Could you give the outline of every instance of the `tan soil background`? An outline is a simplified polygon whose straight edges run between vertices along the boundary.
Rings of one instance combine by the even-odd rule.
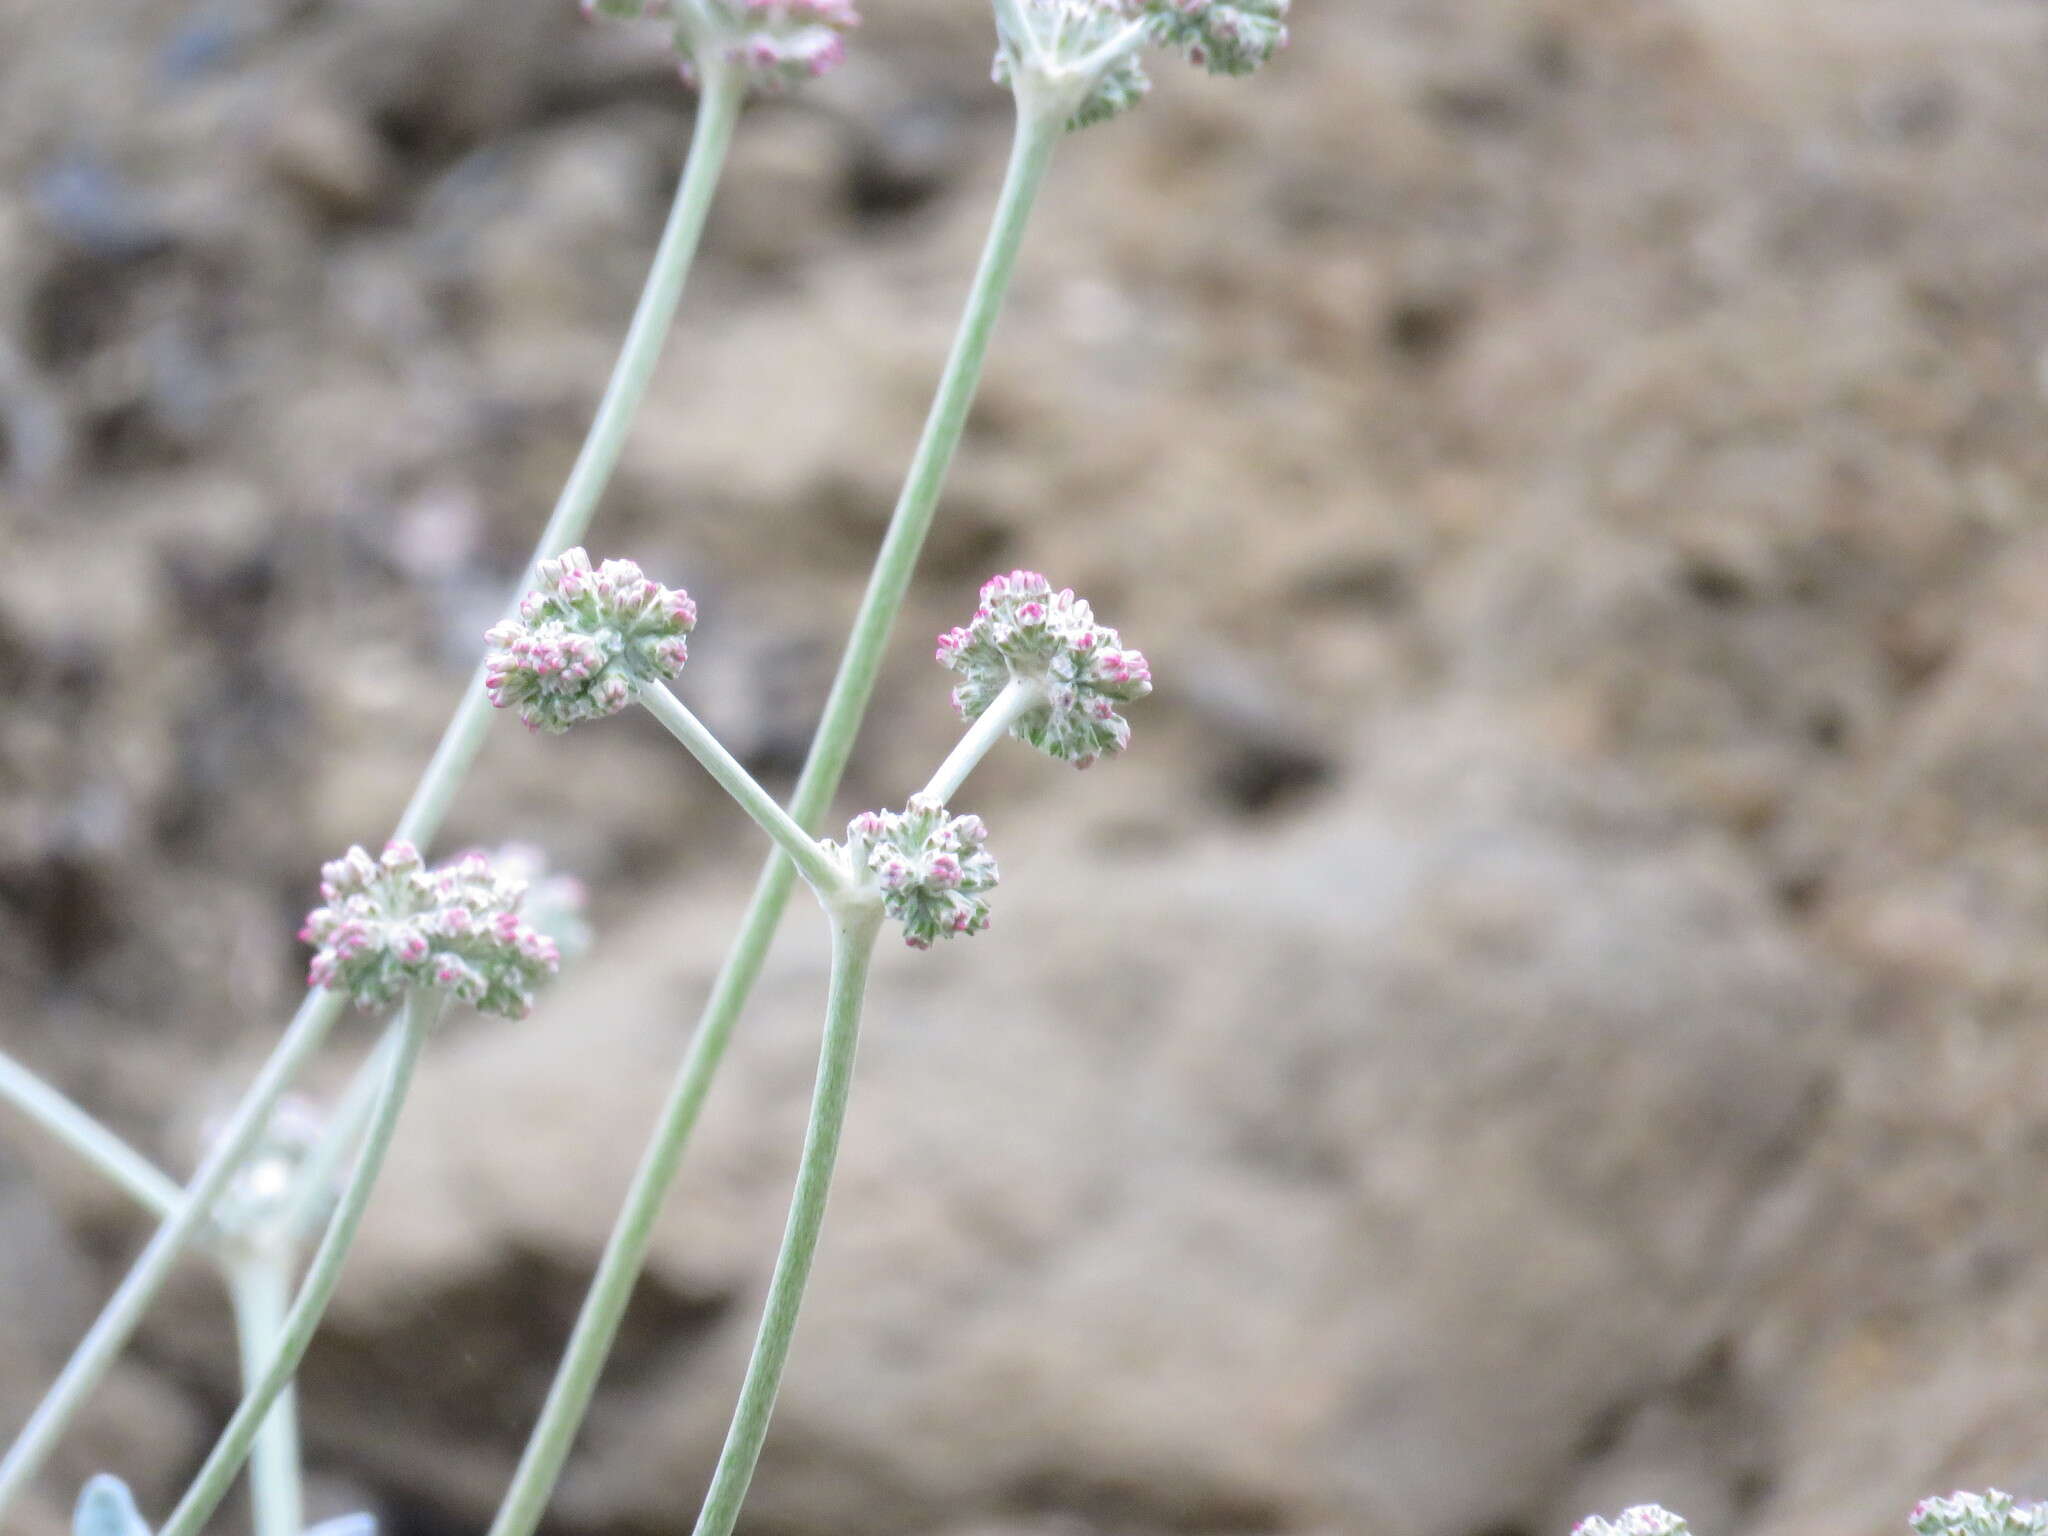
[[[1164,64],[1150,105],[1065,147],[840,813],[902,798],[952,738],[930,644],[990,570],[1024,563],[1079,587],[1155,664],[1132,753],[1083,777],[1010,750],[972,788],[1006,875],[990,935],[880,966],[839,1194],[747,1528],[764,1536],[1554,1535],[1586,1510],[1661,1497],[1711,1535],[1896,1533],[1914,1496],[1984,1482],[2048,1493],[2048,523],[2048,11],[2002,0],[1323,0],[1266,77],[1225,84]],[[688,99],[641,37],[584,26],[557,0],[5,0],[0,5],[0,453],[10,568],[0,588],[0,1039],[178,1169],[293,1006],[304,956],[291,937],[321,858],[388,830],[567,466],[623,324],[687,137]],[[599,943],[524,1025],[453,1023],[435,1049],[362,1249],[302,1381],[318,1508],[374,1507],[393,1536],[480,1531],[515,1456],[633,1158],[752,878],[751,831],[646,719],[540,741],[501,726],[442,845],[531,838],[593,886]],[[704,607],[685,693],[766,778],[787,785],[928,394],[1001,169],[1007,121],[973,0],[874,0],[852,64],[819,88],[750,113],[667,364],[590,542],[690,588]],[[551,1531],[636,1536],[687,1530],[748,1345],[799,1139],[823,988],[818,924],[798,914],[717,1091]],[[12,1118],[0,1118],[0,1430],[18,1423],[143,1236],[133,1213]],[[99,1395],[18,1530],[45,1536],[91,1469],[118,1470],[161,1515],[231,1403],[232,1355],[218,1290],[192,1266]]]

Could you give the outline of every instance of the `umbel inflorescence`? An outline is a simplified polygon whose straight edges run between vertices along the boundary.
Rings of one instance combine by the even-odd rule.
[[[1043,574],[1020,570],[991,578],[983,587],[973,620],[938,637],[937,660],[963,677],[952,693],[955,707],[970,722],[983,714],[1014,679],[1034,687],[1034,701],[1016,720],[1011,733],[1036,748],[1082,769],[1127,747],[1131,727],[1118,708],[1151,692],[1151,669],[1141,652],[1123,647],[1118,631],[1096,621],[1090,605],[1067,588],[1055,592]]]
[[[472,852],[441,868],[428,869],[412,844],[393,840],[376,859],[359,846],[322,868],[322,905],[310,913],[299,937],[318,948],[309,968],[309,984],[345,992],[360,1009],[387,1010],[397,1007],[412,988],[440,989],[486,1013],[518,1019],[530,1011],[536,987],[560,965],[556,944],[523,921],[518,911],[525,884],[500,873],[485,856]]]
[[[631,560],[608,560],[593,569],[585,550],[576,547],[537,567],[537,585],[522,598],[516,618],[505,620],[487,632],[486,687],[494,706],[516,709],[529,728],[556,734],[581,721],[606,717],[623,709],[639,686],[678,678],[688,658],[686,636],[694,627],[698,611],[686,592],[651,582]]]
[[[855,878],[871,881],[881,894],[885,911],[902,925],[906,944],[913,949],[928,950],[937,939],[977,933],[990,926],[988,893],[999,881],[996,862],[986,849],[987,831],[978,815],[953,816],[930,799],[914,795],[904,811],[865,812],[851,820],[841,852]]]
[[[1116,116],[1138,103],[1150,90],[1150,81],[1138,54],[1146,43],[1172,50],[1213,74],[1248,75],[1286,45],[1289,0],[1010,0],[997,5],[1000,37],[993,70],[997,82],[1013,88],[1053,88],[1064,103],[1069,129],[1080,129]]]

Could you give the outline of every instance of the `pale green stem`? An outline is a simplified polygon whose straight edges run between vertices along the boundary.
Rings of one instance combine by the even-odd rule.
[[[4,1511],[26,1486],[56,1443],[67,1423],[119,1354],[184,1248],[208,1221],[212,1205],[262,1133],[278,1097],[320,1045],[344,1006],[344,995],[324,989],[310,993],[184,1191],[174,1213],[157,1230],[0,1463],[0,1529],[5,1529]]]
[[[343,1170],[360,1142],[376,1104],[379,1087],[387,1076],[391,1055],[398,1045],[397,1037],[388,1033],[380,1037],[331,1109],[315,1147],[295,1174],[287,1206],[276,1225],[293,1242],[311,1241],[329,1215]]]
[[[1031,680],[1013,677],[971,726],[920,793],[944,807],[980,761],[1007,734],[1021,716],[1044,700],[1043,686]]]
[[[1035,65],[1043,58],[1043,47],[1022,8],[1020,0],[992,0],[1000,33],[1008,42],[1013,52],[1028,54],[1029,62]]]
[[[692,142],[673,206],[621,352],[588,436],[536,549],[520,590],[530,585],[533,566],[580,540],[619,457],[630,422],[644,398],[697,247],[745,93],[739,76],[715,64],[704,71]],[[289,1029],[190,1186],[176,1216],[161,1226],[0,1465],[0,1530],[9,1507],[53,1447],[69,1420],[130,1337],[175,1260],[209,1215],[211,1204],[262,1128],[276,1099],[341,1011],[340,995],[322,990],[310,992]],[[477,753],[492,715],[478,667],[393,835],[425,848],[437,833]]]
[[[244,1393],[254,1391],[281,1336],[289,1298],[293,1264],[288,1249],[260,1245],[234,1253],[223,1261],[236,1325]],[[287,1382],[262,1421],[249,1461],[253,1536],[303,1536],[304,1521],[299,1433],[295,1389]]]
[[[0,1100],[8,1101],[94,1166],[158,1219],[168,1218],[183,1200],[183,1192],[174,1180],[67,1097],[6,1054],[0,1052]]]
[[[846,878],[820,842],[808,833],[775,801],[682,702],[667,688],[658,684],[637,689],[636,699],[682,744],[765,832],[823,898],[835,895],[846,885]]]
[[[263,1366],[194,1481],[158,1536],[195,1536],[223,1498],[249,1452],[272,1405],[292,1379],[329,1303],[391,1142],[415,1066],[445,1002],[445,994],[433,989],[414,989],[392,1028],[399,1036],[364,1145],[299,1290],[266,1352]]]
[[[654,373],[695,254],[745,94],[744,76],[715,59],[702,69],[696,124],[682,178],[642,293],[595,418],[513,600],[533,584],[537,565],[580,541],[612,474]],[[494,712],[484,688],[484,668],[480,663],[393,835],[423,848],[430,843],[477,754]]]
[[[695,1536],[730,1536],[760,1457],[818,1242],[846,1113],[869,967],[882,916],[879,905],[850,911],[835,921],[826,1024],[810,1117],[783,1241],[773,1270],[762,1320],[729,1432],[695,1528]]]
[[[545,1403],[489,1536],[528,1536],[538,1525],[573,1443],[647,1254],[656,1220],[746,999],[758,978],[795,878],[793,865],[777,851],[763,868],[736,939],[719,974],[632,1181]],[[789,810],[797,824],[815,833],[836,790],[867,706],[890,629],[902,604],[968,413],[1035,198],[1063,129],[1056,120],[1020,117],[1005,182],[960,326]]]

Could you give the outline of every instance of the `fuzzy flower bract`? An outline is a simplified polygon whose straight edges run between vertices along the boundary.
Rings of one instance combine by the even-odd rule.
[[[505,620],[487,632],[486,687],[494,706],[517,709],[528,727],[556,734],[579,722],[615,714],[629,702],[636,687],[679,677],[688,657],[685,636],[693,629],[698,611],[686,593],[653,583],[631,560],[608,560],[594,569],[582,548],[573,548],[537,567],[537,585],[522,598],[517,618]]]
[[[991,578],[981,589],[980,604],[971,622],[938,637],[937,660],[963,677],[952,693],[955,706],[969,722],[981,716],[1013,677],[1038,685],[1039,701],[1016,721],[1011,734],[1050,755],[1082,769],[1127,747],[1131,727],[1116,707],[1147,695],[1152,687],[1148,663],[1140,651],[1124,648],[1117,631],[1096,621],[1089,604],[1065,588],[1055,593],[1043,574],[1020,570]]]
[[[902,924],[907,946],[928,950],[937,939],[974,934],[990,926],[987,893],[998,883],[996,860],[985,849],[987,830],[977,815],[950,816],[945,807],[919,795],[903,811],[865,812],[850,821],[843,853],[854,876],[871,880],[880,892],[886,912]]]
[[[318,949],[309,968],[309,984],[345,992],[361,1010],[390,1011],[414,988],[439,988],[484,1012],[514,1019],[529,1012],[536,986],[559,968],[556,944],[524,922],[518,912],[524,884],[500,873],[484,855],[472,852],[445,866],[429,870],[412,844],[394,840],[377,859],[358,846],[322,868],[322,905],[310,913],[299,937]]]

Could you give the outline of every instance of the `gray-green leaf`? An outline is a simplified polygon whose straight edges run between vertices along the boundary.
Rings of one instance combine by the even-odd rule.
[[[74,1513],[73,1536],[152,1536],[150,1528],[141,1517],[129,1489],[123,1481],[109,1474],[97,1474],[88,1481],[81,1493]]]

